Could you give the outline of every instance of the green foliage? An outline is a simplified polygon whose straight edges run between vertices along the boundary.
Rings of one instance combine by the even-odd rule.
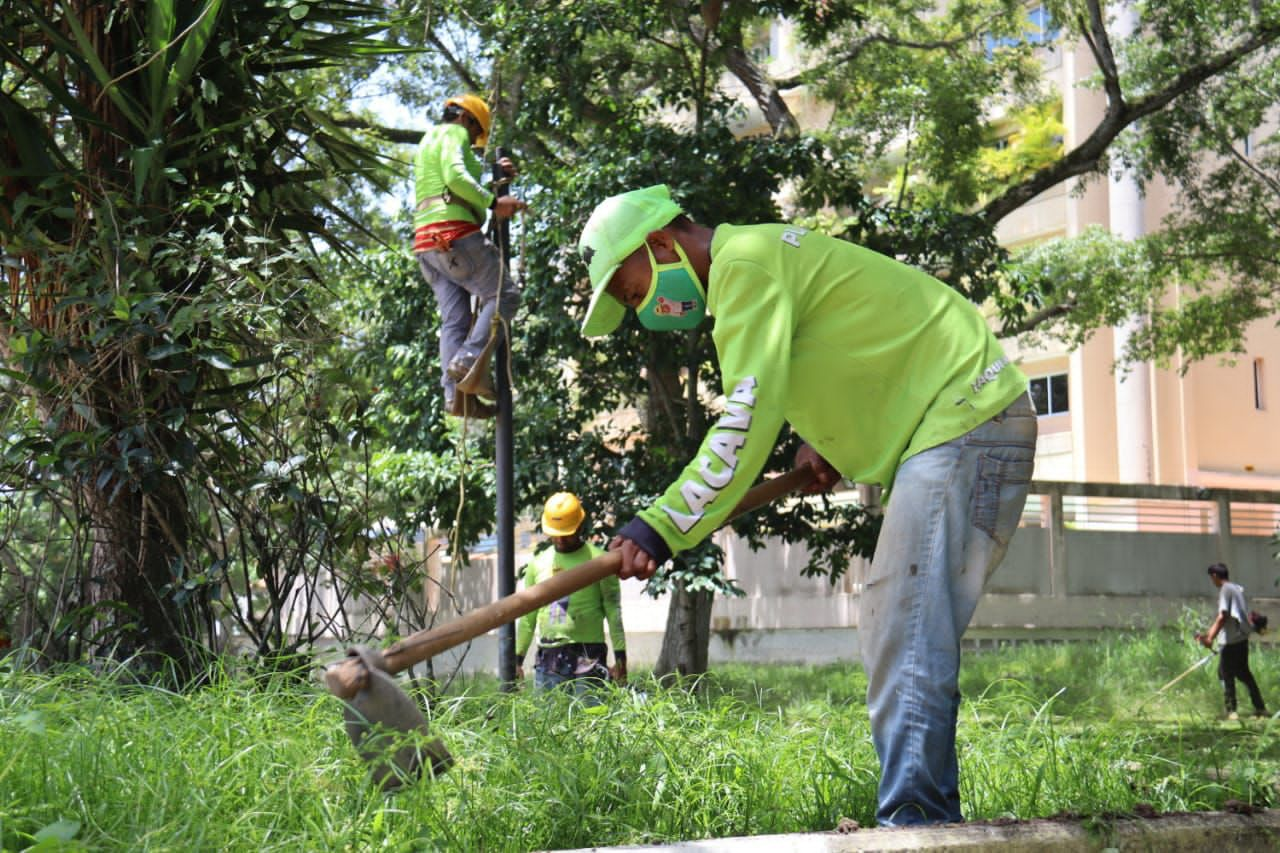
[[[1212,4],[1184,1],[1142,5],[1142,36],[1115,43],[1120,83],[1133,100],[1174,87],[1180,74],[1235,45],[1254,44],[1254,50],[1169,99],[1169,104],[1122,135],[1107,156],[1109,164],[1129,166],[1143,187],[1161,179],[1176,193],[1175,204],[1162,223],[1147,223],[1151,234],[1133,246],[1115,244],[1107,250],[1089,233],[1049,251],[1087,271],[1094,262],[1104,270],[1087,297],[1073,284],[1064,288],[1058,279],[1038,276],[1037,267],[1046,250],[1033,249],[1028,263],[1015,264],[1014,275],[1025,288],[1018,295],[1053,311],[1044,319],[1059,322],[1068,340],[1079,341],[1128,311],[1147,315],[1146,325],[1131,338],[1126,360],[1153,360],[1166,365],[1181,356],[1183,365],[1220,353],[1243,352],[1249,325],[1275,317],[1280,305],[1280,226],[1280,139],[1269,119],[1280,99],[1280,7],[1274,2]],[[1005,317],[1016,329],[1026,315],[1011,314]]]
[[[1141,245],[1115,236],[1100,226],[1089,226],[1079,237],[1068,240],[1054,240],[1032,246],[1016,255],[1010,278],[1010,292],[1002,295],[1010,306],[1030,306],[1033,310],[1054,304],[1070,306],[1072,310],[1054,333],[1075,346],[1082,344],[1099,325],[1115,325],[1147,309],[1152,291]]]
[[[955,211],[969,208],[979,199],[983,156],[990,137],[989,118],[1042,100],[1040,69],[1033,45],[1021,40],[1027,25],[1023,4],[1002,2],[954,3],[939,12],[935,3],[906,3],[877,6],[867,21],[830,29],[810,44],[823,60],[802,76],[836,109],[824,137],[836,158],[846,161],[851,193],[871,176],[894,174],[912,176],[909,185],[896,187],[888,203],[900,206],[941,206]],[[1005,39],[1009,45],[990,53],[983,48],[984,39]]]
[[[262,652],[295,649],[313,636],[284,637],[284,619],[300,578],[362,560],[364,523],[333,480],[344,454],[363,440],[359,392],[328,359],[331,339],[315,307],[324,300],[313,239],[336,243],[323,215],[343,216],[325,187],[330,180],[378,177],[379,156],[358,146],[307,96],[306,73],[382,53],[382,7],[352,3],[208,3],[6,5],[0,25],[18,37],[0,47],[5,119],[30,131],[20,144],[1,147],[0,237],[13,295],[0,315],[6,364],[5,483],[20,494],[57,501],[75,537],[78,566],[43,565],[33,571],[32,586],[61,590],[47,605],[47,627],[74,621],[72,654],[115,644],[121,653],[158,652],[194,674],[201,643],[213,642],[215,615],[228,613]],[[238,577],[239,598],[219,603],[225,584]],[[258,611],[248,590],[264,586],[268,604]]]
[[[1009,118],[1014,128],[1008,135],[999,139],[1003,147],[991,145],[979,154],[981,176],[993,187],[1000,190],[1006,189],[1037,171],[1050,165],[1064,154],[1066,129],[1062,121],[1062,106],[1060,98],[1032,105],[1011,114]],[[986,194],[994,194],[991,189]]]

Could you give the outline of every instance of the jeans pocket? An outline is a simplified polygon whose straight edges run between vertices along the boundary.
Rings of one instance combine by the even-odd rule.
[[[454,242],[451,248],[443,254],[449,277],[456,282],[468,280],[474,276],[476,268],[475,251],[472,245],[464,243],[471,235],[467,237]]]
[[[971,514],[973,526],[985,533],[1002,546],[1007,545],[1021,513],[1034,469],[1034,458],[1005,460],[988,455],[979,458],[979,471],[972,495]]]

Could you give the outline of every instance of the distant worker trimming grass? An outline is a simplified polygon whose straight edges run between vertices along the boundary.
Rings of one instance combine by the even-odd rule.
[[[647,578],[674,553],[692,547],[718,527],[761,471],[785,421],[806,441],[795,460],[816,470],[813,492],[832,490],[842,479],[884,485],[889,501],[878,546],[860,602],[859,638],[869,683],[867,700],[881,771],[877,817],[882,826],[962,821],[955,742],[960,643],[986,579],[1001,561],[1018,522],[1032,475],[1037,429],[1024,375],[1011,364],[976,308],[940,280],[870,250],[799,227],[781,224],[703,226],[688,219],[663,185],[611,196],[594,209],[578,242],[593,292],[582,330],[587,337],[611,333],[631,306],[644,327],[657,331],[689,329],[713,316],[712,335],[724,379],[725,411],[682,474],[657,502],[629,521],[609,545],[623,554],[621,576]]]
[[[1242,586],[1229,581],[1229,571],[1223,563],[1216,563],[1208,566],[1207,573],[1219,592],[1217,610],[1214,622],[1206,633],[1196,635],[1196,639],[1206,648],[1211,648],[1215,639],[1221,634],[1222,642],[1219,657],[1218,676],[1223,689],[1226,716],[1230,719],[1238,719],[1235,681],[1239,679],[1248,691],[1257,717],[1267,716],[1263,697],[1249,666],[1248,645],[1251,622]]]

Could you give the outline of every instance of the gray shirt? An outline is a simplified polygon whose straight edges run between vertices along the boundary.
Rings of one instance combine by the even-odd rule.
[[[1219,589],[1218,611],[1224,615],[1223,627],[1220,633],[1223,645],[1230,645],[1247,640],[1249,632],[1248,613],[1242,586],[1226,580]]]

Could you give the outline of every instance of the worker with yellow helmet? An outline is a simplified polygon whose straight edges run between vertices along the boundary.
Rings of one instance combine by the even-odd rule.
[[[535,686],[542,690],[562,685],[581,696],[592,685],[611,678],[619,683],[626,682],[626,653],[620,601],[620,581],[616,575],[610,575],[592,586],[574,593],[520,619],[517,628],[516,644],[517,678],[523,678],[523,662],[537,631],[538,645],[535,666]],[[602,554],[603,549],[585,540],[583,533],[585,513],[579,499],[570,492],[559,492],[547,500],[542,517],[542,530],[551,539],[552,547],[540,551],[524,569],[523,578],[527,587]],[[614,649],[615,667],[606,667],[605,623],[608,627],[608,638]]]
[[[441,318],[439,347],[446,412],[461,416],[492,417],[495,409],[480,398],[493,395],[486,372],[472,371],[488,343],[495,310],[509,325],[519,301],[519,292],[498,249],[481,231],[488,211],[498,218],[509,218],[526,205],[511,195],[499,194],[482,182],[483,165],[472,149],[485,147],[491,126],[490,107],[479,97],[468,94],[447,99],[438,123],[423,135],[415,160],[414,250],[423,276],[434,292]],[[498,160],[508,179],[515,176],[515,166],[508,157]],[[478,310],[472,312],[472,297],[478,300]]]

